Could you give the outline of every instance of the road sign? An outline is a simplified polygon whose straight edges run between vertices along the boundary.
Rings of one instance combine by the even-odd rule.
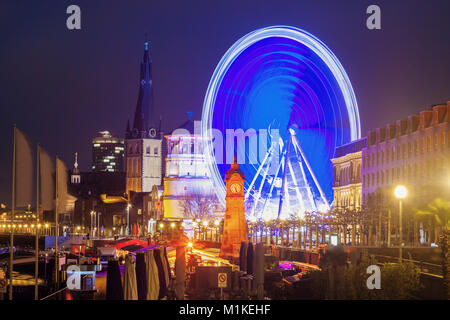
[[[227,286],[227,273],[218,273],[218,287],[221,288],[226,288]]]

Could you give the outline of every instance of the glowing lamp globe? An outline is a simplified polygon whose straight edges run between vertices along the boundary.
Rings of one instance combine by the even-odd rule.
[[[407,190],[405,186],[401,185],[400,185],[395,188],[394,193],[395,197],[399,199],[403,199],[406,198],[407,194]]]

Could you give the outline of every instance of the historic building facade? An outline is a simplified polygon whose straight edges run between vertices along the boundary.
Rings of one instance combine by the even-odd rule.
[[[166,164],[164,182],[163,205],[164,218],[173,219],[188,219],[205,218],[214,216],[219,212],[223,213],[223,209],[217,200],[214,191],[208,167],[205,161],[202,139],[199,128],[195,129],[195,123],[192,118],[193,113],[188,112],[188,120],[172,132],[172,134],[165,136],[165,142],[167,145],[167,155],[165,159]]]
[[[333,207],[337,209],[343,208],[347,208],[351,210],[356,210],[361,209],[362,203],[362,172],[361,168],[362,164],[362,149],[367,146],[367,138],[362,138],[348,144],[341,146],[336,149],[336,157],[330,161],[332,161],[334,169],[334,177],[333,186],[334,198]]]
[[[149,53],[149,44],[145,41],[145,46],[143,60],[140,67],[140,84],[137,104],[132,128],[128,121],[125,137],[126,159],[126,191],[129,196],[131,191],[138,192],[151,192],[153,185],[161,186],[162,178],[162,159],[163,155],[162,144],[162,134],[159,122],[158,128],[154,110],[153,101],[152,70],[152,63]]]
[[[368,132],[367,137],[367,147],[362,149],[362,201],[367,207],[380,206],[387,206],[394,200],[393,190],[396,185],[403,184],[408,188],[410,204],[413,200],[415,206],[421,206],[438,196],[448,195],[450,149],[449,145],[450,133],[449,129],[450,101],[442,105],[435,105],[431,109],[422,111],[418,115],[414,115]]]

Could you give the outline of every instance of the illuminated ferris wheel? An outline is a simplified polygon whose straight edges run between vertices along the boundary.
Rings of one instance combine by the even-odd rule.
[[[202,122],[205,154],[219,201],[225,202],[224,176],[235,152],[245,177],[245,198],[247,205],[247,216],[276,218],[287,217],[293,214],[300,215],[306,212],[323,212],[329,209],[332,201],[332,186],[333,168],[330,159],[334,157],[335,148],[360,137],[360,126],[357,102],[350,82],[342,66],[330,49],[314,36],[300,29],[286,26],[273,26],[251,32],[236,42],[221,59],[212,77],[204,100]],[[235,147],[235,137],[238,144],[236,132],[244,133],[244,143]],[[221,133],[220,139],[216,133]]]

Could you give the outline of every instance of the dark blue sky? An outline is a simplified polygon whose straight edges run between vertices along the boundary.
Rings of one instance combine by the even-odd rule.
[[[214,68],[228,48],[242,36],[258,28],[279,24],[291,25],[306,30],[321,39],[338,57],[350,78],[358,101],[363,135],[368,130],[406,116],[450,99],[450,29],[448,20],[449,0],[415,1],[366,1],[362,0],[270,1],[229,1],[209,0],[161,1],[139,0],[127,1],[95,0],[77,1],[46,0],[34,1],[2,0],[0,4],[0,151],[0,202],[10,204],[12,129],[13,123],[54,155],[59,154],[69,167],[73,164],[73,153],[78,150],[81,169],[88,170],[91,164],[91,140],[99,130],[108,130],[123,137],[127,118],[133,117],[138,91],[139,64],[143,51],[144,33],[148,34],[153,62],[153,78],[156,112],[163,116],[163,128],[170,129],[185,121],[185,111],[195,111],[195,118],[200,118],[204,95]],[[66,27],[66,8],[71,4],[80,5],[82,13],[82,31],[69,31]],[[366,7],[374,3],[381,7],[382,29],[373,31],[366,28]]]

